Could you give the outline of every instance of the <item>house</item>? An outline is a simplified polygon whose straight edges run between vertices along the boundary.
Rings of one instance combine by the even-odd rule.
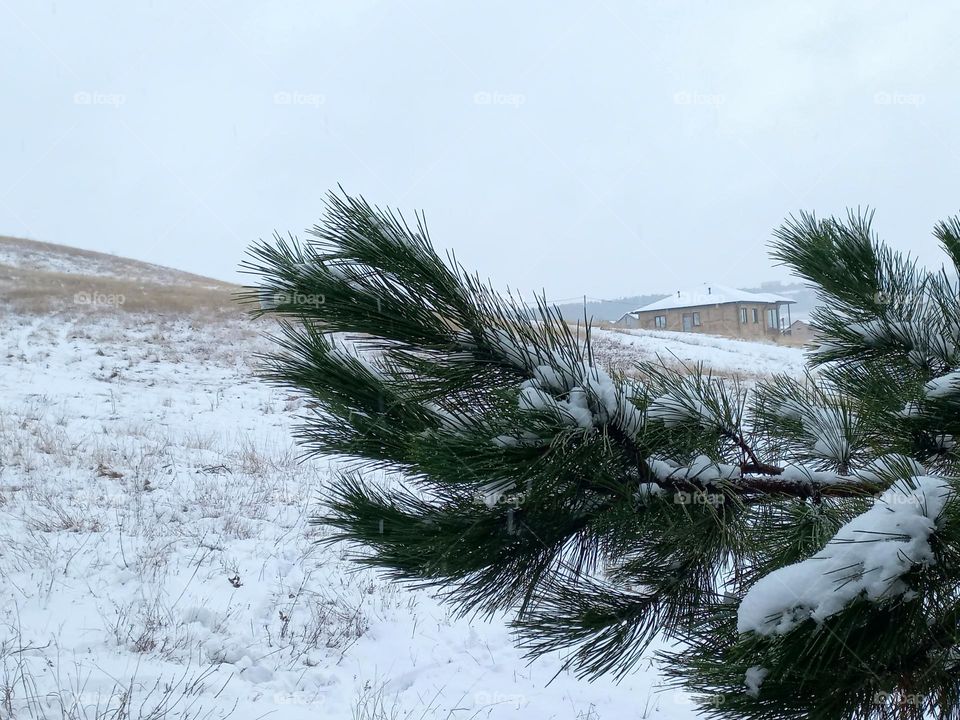
[[[788,335],[792,326],[789,316],[789,306],[795,302],[789,298],[771,293],[758,293],[745,291],[717,284],[705,284],[700,288],[676,293],[627,313],[615,323],[621,327],[693,332],[739,338],[779,340],[783,335]]]
[[[813,341],[817,339],[817,335],[809,323],[803,320],[796,320],[789,326],[792,339],[796,342],[804,344]]]

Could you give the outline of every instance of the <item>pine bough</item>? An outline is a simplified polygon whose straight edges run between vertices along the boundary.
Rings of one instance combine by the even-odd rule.
[[[269,380],[305,393],[311,403],[297,431],[307,453],[339,454],[355,461],[324,490],[322,523],[357,547],[356,561],[381,569],[395,579],[436,588],[462,613],[512,612],[519,642],[532,657],[558,650],[581,677],[628,673],[657,635],[677,649],[660,657],[672,682],[697,695],[707,715],[736,718],[960,718],[960,655],[956,638],[960,603],[960,537],[956,436],[960,431],[960,307],[956,278],[960,255],[960,223],[954,218],[934,229],[951,265],[932,273],[876,241],[869,213],[851,213],[844,219],[790,218],[775,234],[772,255],[818,289],[822,303],[811,320],[820,337],[805,380],[776,376],[751,386],[713,377],[701,367],[674,369],[659,363],[639,364],[629,376],[604,371],[592,357],[589,326],[572,328],[543,300],[532,309],[488,285],[433,249],[422,215],[411,226],[401,216],[350,196],[331,194],[325,218],[305,243],[291,237],[256,243],[244,268],[259,278],[244,298],[278,319],[277,352],[264,359]]]

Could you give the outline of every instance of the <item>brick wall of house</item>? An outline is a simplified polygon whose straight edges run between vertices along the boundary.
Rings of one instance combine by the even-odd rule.
[[[685,308],[646,311],[636,314],[638,327],[646,329],[661,329],[680,332],[684,330],[683,315],[690,315],[692,324],[695,312],[699,317],[700,325],[691,325],[688,331],[708,334],[749,339],[766,339],[775,340],[781,337],[780,327],[768,328],[767,311],[771,309],[776,310],[778,306],[774,303],[726,303],[718,305],[707,305]],[[666,327],[657,327],[656,316],[666,316]],[[741,309],[746,310],[746,323],[741,322]],[[757,314],[757,321],[754,323],[754,310]]]

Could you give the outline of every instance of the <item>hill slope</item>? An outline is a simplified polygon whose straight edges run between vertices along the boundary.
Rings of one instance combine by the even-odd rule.
[[[0,307],[6,306],[27,314],[89,309],[163,313],[236,313],[238,309],[232,299],[239,286],[174,269],[117,256],[32,240],[0,236]]]

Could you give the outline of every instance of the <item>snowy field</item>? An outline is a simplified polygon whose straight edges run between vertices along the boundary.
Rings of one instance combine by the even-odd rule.
[[[802,378],[805,365],[803,348],[725,338],[698,334],[663,331],[620,329],[614,330],[593,329],[593,339],[598,360],[603,363],[628,369],[636,360],[655,361],[659,358],[667,365],[693,367],[701,363],[717,375],[741,377],[747,379],[756,379],[780,373]]]
[[[663,687],[652,662],[617,685],[607,679],[588,684],[563,672],[550,684],[562,661],[554,656],[527,663],[514,647],[503,620],[454,619],[429,593],[397,586],[345,561],[343,547],[315,544],[325,531],[308,523],[318,488],[336,467],[332,459],[299,463],[290,433],[300,401],[255,379],[253,354],[269,347],[248,320],[207,322],[140,316],[114,309],[86,306],[58,315],[31,316],[0,310],[0,680],[0,718],[253,718],[381,720],[408,718],[521,718],[587,720],[695,717],[688,697]],[[727,371],[782,371],[802,363],[802,351],[721,340],[616,333],[617,357],[646,356],[669,349],[682,359],[714,359]]]

